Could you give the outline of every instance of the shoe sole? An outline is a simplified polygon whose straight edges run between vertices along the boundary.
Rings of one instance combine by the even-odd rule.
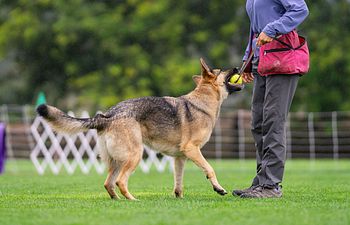
[[[238,196],[238,197],[242,195],[244,193],[238,192],[238,193],[235,191],[233,191],[232,194],[234,196]]]
[[[262,197],[258,196],[253,196],[242,194],[239,196],[242,198],[281,198],[282,196],[283,195],[273,196],[260,196]]]

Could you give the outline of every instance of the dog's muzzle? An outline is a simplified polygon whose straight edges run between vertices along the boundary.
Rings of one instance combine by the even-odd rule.
[[[231,94],[235,92],[242,91],[240,90],[244,89],[244,84],[233,84],[229,82],[231,78],[233,75],[238,73],[239,71],[239,69],[238,68],[234,68],[230,70],[228,74],[227,74],[225,78],[225,83],[224,81],[227,90],[229,94]]]

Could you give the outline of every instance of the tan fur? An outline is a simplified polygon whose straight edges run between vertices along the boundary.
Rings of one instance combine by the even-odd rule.
[[[112,118],[107,127],[98,131],[99,137],[99,145],[101,157],[108,167],[108,175],[105,181],[104,185],[111,198],[116,199],[120,199],[115,190],[117,185],[121,194],[128,199],[135,200],[135,198],[128,190],[128,181],[129,177],[136,168],[142,157],[144,144],[160,152],[174,157],[175,168],[174,173],[174,193],[176,197],[183,197],[183,181],[184,165],[187,158],[191,160],[202,169],[212,185],[215,191],[222,195],[228,194],[219,183],[213,169],[202,155],[200,149],[209,139],[219,114],[220,107],[223,101],[228,95],[224,82],[227,71],[215,70],[211,71],[203,59],[201,59],[202,74],[193,78],[196,84],[196,88],[188,94],[178,98],[168,97],[162,99],[170,106],[176,106],[180,126],[169,126],[166,132],[159,132],[160,129],[153,119],[150,121],[146,119],[141,122],[133,117],[118,117]],[[55,117],[55,120],[48,120],[53,126],[59,130],[76,132],[78,124],[72,126],[68,124]],[[178,106],[180,101],[187,101],[190,106]],[[53,108],[49,108],[49,112],[54,112],[60,114]]]
[[[109,164],[110,170],[109,175],[105,182],[105,187],[112,198],[119,198],[114,191],[115,185],[117,184],[122,194],[127,198],[132,200],[135,199],[127,190],[127,181],[130,174],[134,171],[142,156],[142,140],[151,147],[163,153],[174,157],[175,168],[174,173],[174,193],[176,197],[183,197],[183,181],[184,165],[187,158],[190,159],[203,170],[210,181],[214,189],[222,194],[226,193],[217,180],[214,170],[204,158],[199,150],[209,139],[216,122],[221,104],[228,94],[223,83],[226,73],[223,72],[217,76],[210,72],[204,61],[202,61],[202,76],[193,78],[197,84],[197,88],[186,96],[193,103],[200,108],[204,109],[210,114],[210,119],[201,120],[197,120],[191,123],[185,123],[184,112],[180,113],[182,116],[183,125],[180,132],[174,132],[166,137],[162,136],[148,144],[148,133],[146,128],[141,126],[135,121],[129,121],[125,120],[119,121],[115,121],[113,126],[109,130],[100,135],[108,142],[115,143],[105,149],[112,159],[117,160],[118,164],[123,166],[117,168],[113,165]],[[116,170],[120,170],[119,176],[113,176]],[[113,162],[113,160],[105,160],[108,163]],[[128,152],[127,156],[124,152]]]
[[[55,131],[70,134],[74,134],[78,132],[86,131],[89,129],[87,128],[82,128],[81,123],[78,121],[74,120],[70,120],[68,116],[60,110],[55,107],[51,106],[47,106],[51,118],[46,120]],[[58,119],[56,121],[56,118],[60,118]]]

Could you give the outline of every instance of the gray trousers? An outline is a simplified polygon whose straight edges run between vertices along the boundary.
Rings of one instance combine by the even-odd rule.
[[[257,63],[255,59],[253,65],[254,83],[253,90],[252,105],[251,109],[252,113],[252,134],[255,141],[257,165],[257,173],[252,183],[253,186],[258,185],[272,187],[282,182],[286,157],[286,121],[293,97],[298,83],[299,75],[278,75],[260,76],[257,71]]]

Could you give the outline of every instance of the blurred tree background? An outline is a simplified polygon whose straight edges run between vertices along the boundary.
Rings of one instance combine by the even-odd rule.
[[[217,1],[201,0],[38,0],[0,0],[0,104],[33,104],[39,91],[44,91],[50,104],[56,105],[64,109],[85,108],[91,110],[103,110],[124,99],[149,95],[161,96],[166,95],[179,96],[191,90],[194,86],[191,76],[200,72],[199,58],[204,57],[210,65],[220,68],[239,66],[248,39],[249,21],[245,11],[245,0],[223,0]],[[307,37],[311,54],[311,72],[301,79],[293,105],[293,110],[321,111],[350,110],[350,30],[350,0],[314,0],[308,2],[310,15],[298,30]],[[242,102],[249,102],[250,95],[246,95],[247,100]],[[239,107],[250,107],[247,103]],[[251,85],[245,91],[250,91]]]

